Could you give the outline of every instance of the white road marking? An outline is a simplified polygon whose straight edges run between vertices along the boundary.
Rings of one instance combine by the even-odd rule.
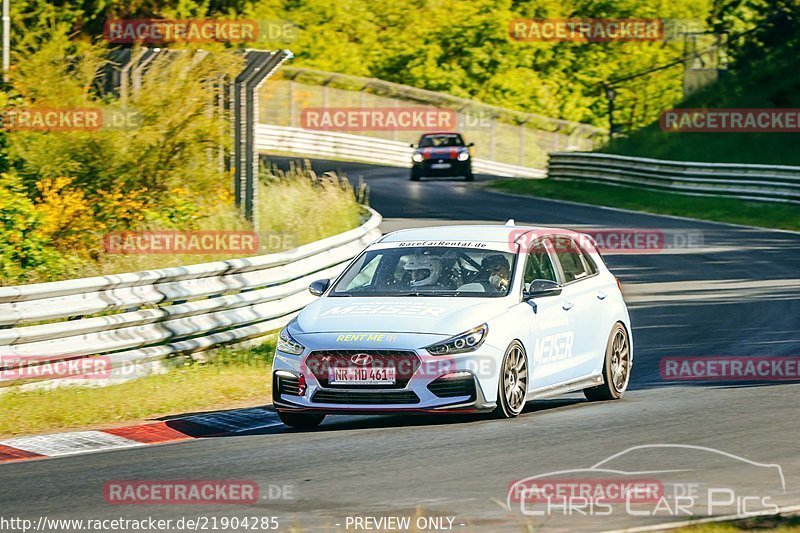
[[[122,437],[98,431],[82,431],[76,432],[26,437],[17,437],[5,440],[0,442],[3,445],[46,456],[54,457],[119,448],[144,446],[145,444]]]

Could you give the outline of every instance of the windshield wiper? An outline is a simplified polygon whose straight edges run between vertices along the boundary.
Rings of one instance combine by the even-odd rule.
[[[458,291],[440,291],[436,292],[413,292],[401,294],[397,296],[418,296],[427,297],[450,296],[457,296],[462,293]]]

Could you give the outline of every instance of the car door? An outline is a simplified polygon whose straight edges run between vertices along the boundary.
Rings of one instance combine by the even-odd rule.
[[[570,363],[572,380],[598,374],[602,366],[605,344],[604,336],[609,332],[602,331],[604,327],[602,301],[605,297],[601,290],[597,267],[593,262],[589,263],[585,254],[572,237],[564,235],[560,235],[552,240],[563,285],[562,295],[563,299],[562,306],[567,316],[568,328],[573,341],[567,357]]]
[[[529,390],[541,390],[570,380],[573,374],[573,365],[571,359],[571,348],[573,333],[570,331],[564,296],[560,295],[533,298],[526,303],[532,308],[528,339],[525,347],[528,358],[531,375],[529,382]],[[542,279],[560,282],[552,245],[548,239],[544,238],[533,242],[526,257],[526,265],[524,273],[524,288],[526,292],[534,280]]]

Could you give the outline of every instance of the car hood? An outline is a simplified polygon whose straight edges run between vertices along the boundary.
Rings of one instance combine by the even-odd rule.
[[[432,297],[365,298],[361,297],[323,297],[307,306],[298,316],[292,333],[359,332],[381,332],[434,334],[452,336],[484,323],[504,312],[509,306],[508,298]]]

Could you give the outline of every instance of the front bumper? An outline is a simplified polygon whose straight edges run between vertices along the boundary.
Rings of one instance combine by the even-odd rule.
[[[445,177],[466,176],[471,173],[471,160],[459,161],[457,159],[439,158],[431,158],[418,163],[413,163],[412,167],[412,171],[416,174],[422,177]],[[441,164],[449,164],[450,168],[432,168],[432,165],[439,165]]]
[[[486,384],[481,381],[496,379],[486,361],[494,358],[486,352],[454,355],[445,359],[427,354],[424,350],[409,351],[418,358],[420,363],[408,380],[397,379],[398,384],[391,386],[361,385],[332,385],[321,379],[305,364],[310,354],[305,352],[302,356],[294,356],[277,352],[273,363],[272,388],[273,403],[278,411],[335,414],[428,413],[475,413],[492,411],[496,407],[495,398],[487,399],[485,394]],[[298,384],[302,375],[305,387],[302,394],[298,393]]]

